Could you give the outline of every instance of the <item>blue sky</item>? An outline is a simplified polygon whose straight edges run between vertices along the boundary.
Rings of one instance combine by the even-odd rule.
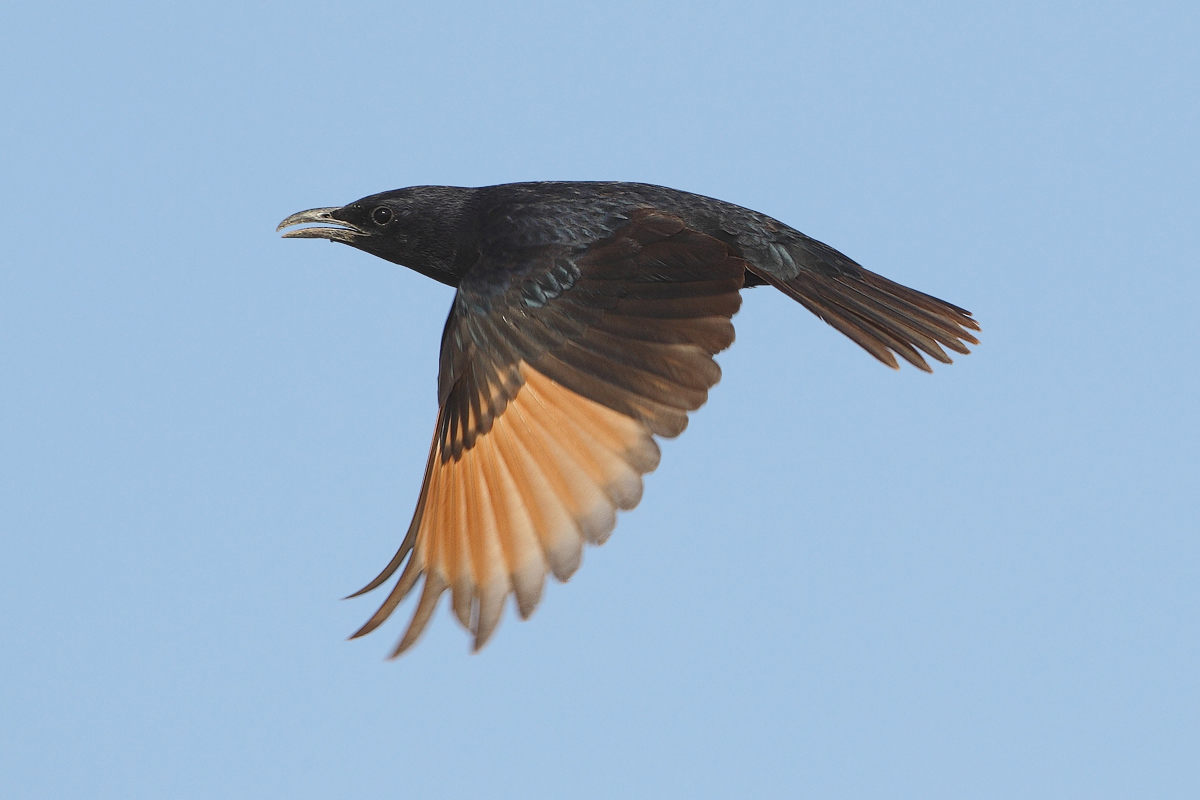
[[[0,202],[7,228],[0,264],[0,795],[16,798],[443,796],[447,797],[1182,798],[1200,795],[1200,384],[1197,380],[1200,189],[1200,12],[1193,3],[695,3],[318,3],[9,4],[0,11]],[[530,623],[509,614],[478,656],[443,607],[420,646],[399,662],[383,662],[401,625],[346,644],[377,598],[340,602],[390,559],[413,508],[435,414],[437,346],[451,290],[350,248],[278,239],[273,227],[288,213],[416,183],[476,185],[535,179],[635,179],[713,195],[774,215],[889,277],[973,310],[984,327],[979,349],[931,375],[886,370],[796,304],[765,287],[747,293],[721,383],[647,483],[645,499],[567,585],[553,585]]]

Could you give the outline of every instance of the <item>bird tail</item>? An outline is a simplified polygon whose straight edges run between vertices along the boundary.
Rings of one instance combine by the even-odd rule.
[[[837,267],[818,270],[796,266],[789,254],[780,254],[796,268],[786,271],[797,273],[792,277],[784,277],[753,265],[750,269],[757,276],[776,287],[851,339],[884,364],[898,370],[896,354],[923,371],[932,371],[921,352],[942,363],[952,362],[943,347],[961,354],[970,353],[967,344],[979,344],[972,332],[981,329],[969,311],[934,297],[904,286],[864,269],[848,259]]]

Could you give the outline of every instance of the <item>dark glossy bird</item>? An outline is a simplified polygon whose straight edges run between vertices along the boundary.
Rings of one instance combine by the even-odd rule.
[[[391,655],[398,656],[419,639],[444,591],[450,590],[453,611],[480,649],[494,631],[510,593],[522,618],[530,616],[540,599],[547,573],[565,582],[580,565],[584,543],[602,544],[615,526],[615,511],[634,508],[642,496],[642,475],[656,469],[661,454],[654,438],[678,436],[721,376],[713,356],[732,344],[741,289],[770,283],[894,369],[897,356],[928,372],[926,357],[949,364],[948,350],[965,354],[979,327],[966,310],[871,273],[843,254],[770,217],[720,200],[653,185],[611,182],[537,182],[477,188],[418,186],[368,196],[344,206],[306,210],[288,217],[278,227],[317,224],[285,233],[284,238],[320,238],[348,244],[458,289],[442,337],[438,386],[439,414],[417,507],[401,546],[387,567],[357,595],[376,589],[400,570],[398,580],[377,612],[354,636],[364,635],[382,624],[423,577],[423,584],[411,622]]]

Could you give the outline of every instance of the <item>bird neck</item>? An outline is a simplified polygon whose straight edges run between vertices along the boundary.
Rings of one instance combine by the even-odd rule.
[[[437,281],[457,287],[460,276],[456,272],[455,266],[461,238],[460,234],[466,207],[476,190],[463,187],[433,186],[419,188],[419,216],[414,229],[417,233],[407,244],[401,264]]]

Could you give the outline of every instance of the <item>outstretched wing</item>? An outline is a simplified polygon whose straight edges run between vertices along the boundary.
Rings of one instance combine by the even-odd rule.
[[[656,468],[660,453],[652,435],[675,437],[687,426],[687,412],[702,406],[721,373],[712,356],[733,343],[732,316],[738,309],[746,264],[722,242],[687,227],[678,217],[647,209],[631,215],[629,223],[613,236],[589,247],[543,246],[508,254],[502,263],[480,262],[462,281],[443,336],[439,385],[439,415],[418,505],[404,541],[388,567],[357,595],[381,586],[403,565],[398,581],[380,608],[355,636],[375,630],[424,577],[413,619],[391,656],[402,654],[421,635],[441,595],[449,588],[455,614],[480,648],[494,631],[508,595],[513,593],[523,619],[535,610],[548,572],[564,582],[579,566],[584,543],[601,544],[615,526],[615,511],[633,508],[642,496],[642,475]]]

